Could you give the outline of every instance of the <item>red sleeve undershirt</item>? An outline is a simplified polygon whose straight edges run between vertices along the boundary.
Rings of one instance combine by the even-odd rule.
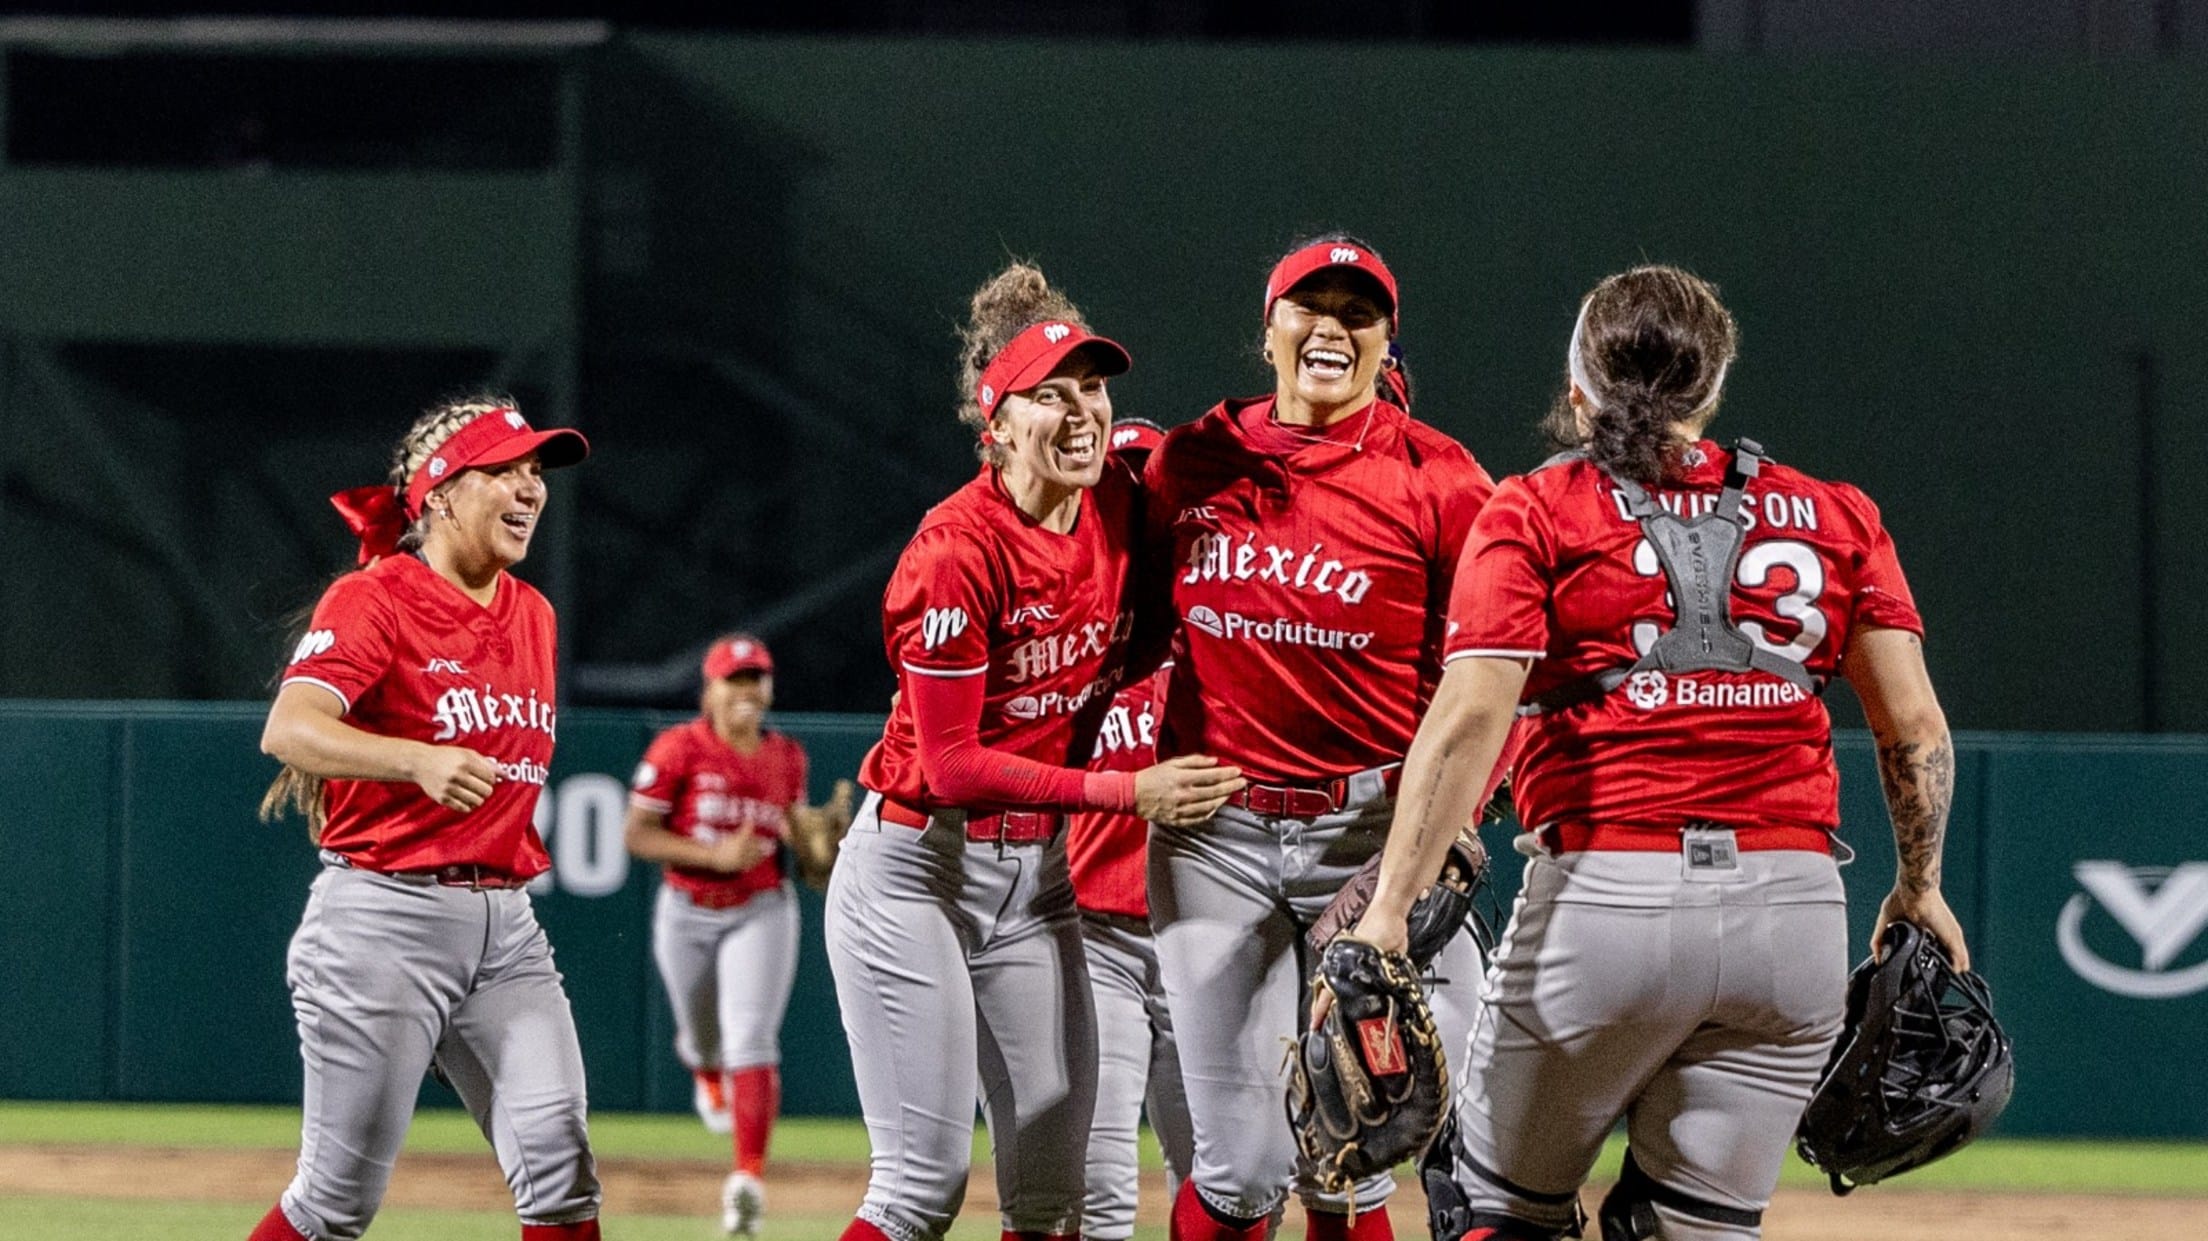
[[[984,677],[912,675],[904,680],[911,705],[922,771],[932,798],[958,807],[1048,807],[1057,809],[1131,812],[1135,807],[1134,772],[1090,772],[1041,762],[982,745],[978,732],[984,701]]]

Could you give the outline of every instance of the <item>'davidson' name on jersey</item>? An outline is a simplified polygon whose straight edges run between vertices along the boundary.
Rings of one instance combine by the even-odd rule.
[[[556,740],[556,711],[550,703],[542,702],[533,688],[526,695],[502,694],[486,683],[480,690],[470,687],[458,687],[446,690],[437,700],[433,713],[438,729],[431,740],[438,742],[450,741],[456,737],[503,728],[525,728],[537,730]]]
[[[1746,528],[1751,530],[1761,525],[1774,529],[1817,530],[1821,529],[1816,498],[1812,497],[1749,493],[1743,497],[1742,512]],[[1714,509],[1720,497],[1716,494],[1657,492],[1652,496],[1663,508],[1684,520],[1690,520]],[[1628,500],[1621,490],[1612,489],[1611,494],[1620,520],[1634,523]]]
[[[1341,560],[1326,558],[1322,544],[1314,543],[1308,551],[1256,542],[1254,533],[1245,534],[1239,542],[1226,532],[1207,532],[1194,537],[1182,584],[1215,581],[1274,583],[1321,595],[1333,595],[1352,606],[1364,599],[1373,582],[1365,571],[1347,567]]]

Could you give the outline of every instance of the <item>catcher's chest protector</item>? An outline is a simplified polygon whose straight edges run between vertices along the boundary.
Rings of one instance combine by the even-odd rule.
[[[1637,482],[1605,473],[1624,500],[1653,551],[1667,583],[1675,609],[1674,621],[1633,665],[1603,671],[1550,692],[1520,708],[1520,714],[1537,714],[1593,700],[1624,684],[1637,672],[1763,671],[1815,694],[1822,688],[1800,664],[1759,647],[1732,619],[1730,594],[1746,534],[1745,489],[1768,459],[1755,441],[1739,439],[1716,505],[1692,518],[1682,518],[1661,505]]]

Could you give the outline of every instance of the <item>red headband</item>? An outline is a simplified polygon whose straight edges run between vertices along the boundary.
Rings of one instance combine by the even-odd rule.
[[[1061,321],[1048,321],[1030,326],[1012,339],[986,366],[976,388],[976,399],[985,420],[992,416],[1005,396],[1033,386],[1046,379],[1065,357],[1078,349],[1093,346],[1099,374],[1106,376],[1122,375],[1132,367],[1129,353],[1115,342]]]
[[[363,565],[395,552],[406,529],[419,516],[425,496],[439,484],[466,469],[511,462],[536,451],[544,468],[560,468],[581,462],[589,453],[588,441],[578,432],[564,427],[535,432],[519,412],[504,406],[475,417],[446,439],[409,479],[403,503],[395,487],[374,484],[337,493],[329,498],[360,543],[359,563]]]
[[[1385,293],[1392,334],[1400,328],[1400,303],[1396,279],[1379,257],[1367,248],[1340,241],[1321,241],[1302,248],[1281,259],[1268,278],[1263,315],[1269,321],[1273,303],[1311,275],[1330,267],[1347,267],[1364,273],[1376,281]]]

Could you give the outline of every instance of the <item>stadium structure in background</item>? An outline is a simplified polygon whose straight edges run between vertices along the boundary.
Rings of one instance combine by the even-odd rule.
[[[559,605],[573,702],[681,706],[704,634],[746,626],[801,670],[784,707],[879,712],[887,696],[874,608],[893,556],[927,504],[973,466],[953,419],[950,332],[959,290],[1013,249],[1097,292],[1091,310],[1135,325],[1145,366],[1115,389],[1123,412],[1182,422],[1214,394],[1257,385],[1244,307],[1261,258],[1298,233],[1354,225],[1422,278],[1415,356],[1432,419],[1508,470],[1540,459],[1529,428],[1554,391],[1561,345],[1530,329],[1594,272],[1643,255],[1695,264],[1757,313],[1737,389],[1783,458],[1886,461],[1877,489],[1923,574],[1958,719],[1975,726],[2152,730],[2208,727],[2208,692],[2175,640],[2208,606],[2161,564],[2208,527],[2182,482],[2200,464],[2179,391],[2197,389],[2201,250],[2180,171],[2203,131],[2208,5],[2191,0],[1877,1],[1837,8],[1756,0],[1553,9],[1531,18],[1416,0],[1371,5],[1348,40],[1318,3],[831,1],[801,11],[738,5],[711,31],[649,4],[609,26],[580,5],[503,6],[505,20],[466,23],[368,18],[365,6],[268,6],[260,18],[178,19],[174,6],[107,5],[108,17],[0,19],[6,143],[0,161],[0,536],[14,550],[0,582],[0,697],[237,699],[265,695],[287,613],[313,598],[344,542],[321,497],[379,467],[376,428],[454,388],[509,388],[539,423],[581,425],[603,449],[527,571]],[[1300,159],[1294,81],[1388,81],[1361,113],[1315,114],[1363,133],[1358,171],[1322,193],[1248,201],[1268,165]],[[2035,434],[2069,442],[2073,486],[2098,497],[2073,548],[1987,514],[1994,479],[2031,476]],[[1082,197],[1066,202],[1016,183],[1023,127],[1041,126],[1040,148],[1084,151]],[[2024,574],[2046,596],[2035,624],[1988,606]],[[2041,634],[2093,632],[2097,663],[2047,658]],[[1837,432],[1790,425],[1802,401],[1856,410]],[[2018,433],[1988,438],[1948,412],[1992,406]],[[2080,416],[2111,432],[2075,445]]]

